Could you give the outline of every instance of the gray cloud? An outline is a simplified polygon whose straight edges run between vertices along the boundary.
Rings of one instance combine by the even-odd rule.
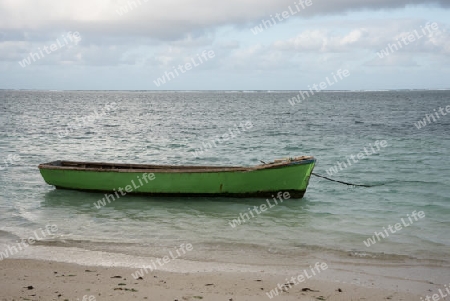
[[[287,10],[289,6],[294,7],[294,1],[290,0],[272,1],[250,0],[233,0],[217,2],[206,0],[180,0],[175,4],[161,0],[115,0],[81,0],[77,1],[67,0],[56,1],[52,0],[38,0],[30,1],[26,0],[4,1],[0,0],[0,31],[2,39],[30,39],[45,38],[46,34],[59,30],[76,30],[87,35],[109,35],[117,37],[131,37],[142,36],[163,41],[180,39],[188,33],[203,35],[219,26],[228,25],[240,27],[248,27],[258,23],[263,19]],[[352,11],[402,8],[408,5],[431,5],[450,8],[450,0],[339,0],[335,1],[323,0],[311,0],[312,4],[293,17],[307,18],[318,15],[341,14]],[[24,36],[22,30],[27,31],[29,35]],[[118,11],[122,12],[121,16]]]

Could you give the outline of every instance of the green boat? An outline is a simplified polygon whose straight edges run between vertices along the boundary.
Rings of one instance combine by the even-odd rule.
[[[224,166],[185,166],[153,165],[63,161],[56,161],[38,165],[40,172],[46,183],[57,188],[115,193],[117,197],[130,193],[169,196],[211,196],[234,197],[270,197],[279,192],[288,192],[291,198],[302,198],[305,192],[316,161],[310,156],[275,160],[274,162],[248,167]]]

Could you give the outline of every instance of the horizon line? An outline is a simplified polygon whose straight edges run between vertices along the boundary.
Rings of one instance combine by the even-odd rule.
[[[260,89],[253,90],[251,89],[247,90],[233,89],[222,89],[218,90],[212,89],[205,89],[201,90],[197,89],[189,90],[182,89],[162,90],[147,90],[135,89],[131,90],[123,89],[125,90],[119,89],[32,89],[22,88],[18,89],[8,88],[0,88],[0,91],[32,91],[55,92],[85,91],[93,91],[91,92],[99,91],[132,92],[270,92],[288,92],[307,91],[311,91],[308,89],[297,89],[293,90],[279,89]],[[401,91],[449,91],[450,88],[416,89],[400,88],[395,89],[359,89],[351,90],[347,89],[325,90],[327,89],[316,91],[314,90],[315,93],[332,92],[378,92]]]

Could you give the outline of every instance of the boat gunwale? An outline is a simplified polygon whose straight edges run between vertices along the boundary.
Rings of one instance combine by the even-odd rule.
[[[287,167],[298,165],[304,165],[313,163],[316,161],[314,157],[310,156],[304,156],[295,160],[274,162],[253,166],[246,167],[238,166],[215,166],[175,165],[158,165],[136,164],[116,163],[94,162],[69,161],[63,160],[59,160],[41,164],[37,167],[40,169],[59,170],[81,171],[110,172],[143,173],[145,172],[158,173],[188,173],[215,172],[246,172]],[[100,166],[100,168],[86,167],[79,167],[82,166],[96,165]],[[63,164],[70,164],[76,166],[63,166]],[[108,168],[101,168],[107,165]]]

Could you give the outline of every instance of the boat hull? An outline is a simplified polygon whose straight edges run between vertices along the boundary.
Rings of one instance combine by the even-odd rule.
[[[143,194],[167,196],[213,196],[236,197],[270,197],[279,191],[288,192],[292,198],[302,198],[307,188],[310,176],[316,160],[312,159],[303,160],[289,164],[274,164],[268,167],[260,166],[256,168],[230,168],[210,167],[190,169],[186,166],[183,170],[175,167],[165,168],[153,166],[134,168],[134,165],[127,165],[131,168],[110,169],[90,168],[84,169],[58,166],[58,161],[40,165],[39,168],[42,176],[47,183],[57,188],[105,192],[113,193],[117,196],[128,194]],[[103,163],[96,163],[99,167]]]

